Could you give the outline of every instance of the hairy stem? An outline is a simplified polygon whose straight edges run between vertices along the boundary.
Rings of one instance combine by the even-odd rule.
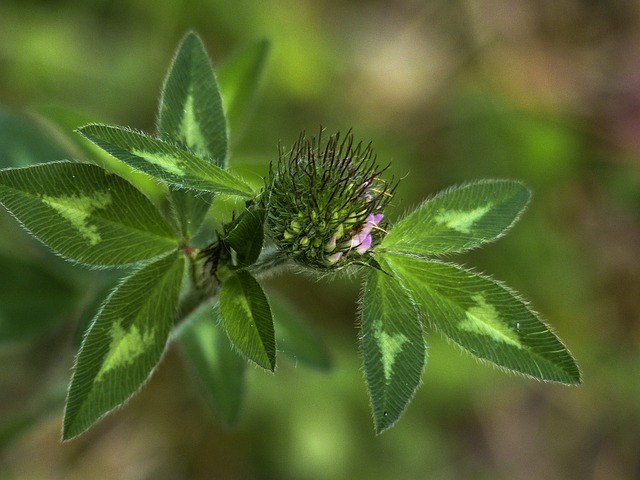
[[[284,267],[288,263],[289,259],[285,254],[274,246],[272,245],[264,247],[256,263],[248,267],[248,271],[254,276],[261,277],[274,273],[278,269]]]
[[[192,276],[196,270],[192,262],[190,288],[180,300],[177,311],[175,326],[179,325],[195,312],[201,305],[217,297],[220,284],[218,280],[213,278],[211,282],[204,286],[197,281],[198,280]],[[274,273],[277,269],[285,266],[288,261],[288,257],[274,246],[267,246],[262,251],[256,263],[248,267],[248,271],[254,276],[261,277]]]

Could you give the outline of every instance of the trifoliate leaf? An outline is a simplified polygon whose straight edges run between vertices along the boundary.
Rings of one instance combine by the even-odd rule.
[[[540,379],[568,384],[580,383],[580,372],[570,353],[557,337],[517,294],[494,280],[447,263],[397,254],[386,253],[381,255],[391,272],[409,292],[431,327],[436,329],[457,344],[477,357],[491,362],[499,366]]]

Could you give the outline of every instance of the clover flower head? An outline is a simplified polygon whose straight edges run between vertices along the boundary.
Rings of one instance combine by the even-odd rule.
[[[378,166],[371,144],[355,143],[350,130],[343,139],[339,133],[332,135],[323,144],[322,129],[317,137],[307,137],[303,132],[290,151],[285,153],[280,147],[278,162],[271,165],[269,178],[263,196],[267,210],[267,229],[277,246],[299,264],[319,270],[335,270],[354,263],[365,263],[376,245],[380,244],[385,232],[384,215],[383,211],[393,195],[397,183],[384,181],[380,176],[386,169]]]

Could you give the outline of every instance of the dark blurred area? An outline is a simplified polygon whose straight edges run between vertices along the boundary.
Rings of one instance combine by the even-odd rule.
[[[0,212],[0,289],[14,289],[17,303],[33,305],[33,323],[46,313],[35,308],[43,296],[75,299],[87,314],[69,313],[60,301],[50,329],[28,342],[17,339],[0,346],[0,479],[377,479],[639,479],[640,473],[640,3],[636,1],[542,0],[421,1],[417,0],[147,1],[4,0],[0,5],[0,144],[1,166],[58,159],[70,153],[57,142],[34,137],[37,109],[43,105],[67,105],[94,120],[153,131],[162,80],[181,37],[191,28],[201,35],[216,65],[256,40],[270,39],[271,53],[263,84],[242,137],[233,145],[235,166],[266,164],[276,156],[278,141],[291,146],[301,130],[316,131],[321,124],[331,131],[353,128],[356,137],[372,141],[381,163],[391,161],[393,174],[402,179],[393,206],[396,217],[443,187],[479,177],[504,177],[522,179],[534,192],[533,202],[518,225],[497,243],[453,259],[493,275],[527,297],[569,347],[584,372],[584,384],[576,388],[546,384],[500,372],[477,362],[430,332],[429,357],[421,389],[398,424],[383,435],[375,437],[357,347],[357,299],[360,284],[356,279],[318,282],[288,273],[269,282],[308,314],[335,358],[330,372],[308,370],[282,358],[275,376],[250,368],[241,420],[235,429],[226,428],[199,398],[175,348],[170,348],[156,373],[140,394],[77,440],[59,442],[65,392],[81,325],[115,277],[68,266],[28,239],[5,212]],[[9,318],[0,318],[0,330],[9,328]]]

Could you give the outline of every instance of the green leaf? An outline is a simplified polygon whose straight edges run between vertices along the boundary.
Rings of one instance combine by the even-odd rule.
[[[159,110],[159,132],[163,139],[186,147],[200,157],[208,159],[220,167],[224,169],[227,155],[227,126],[215,74],[203,43],[195,33],[191,32],[182,40],[164,83]]]
[[[270,307],[264,291],[258,282],[246,270],[236,270],[222,285],[219,297],[220,311],[227,334],[232,343],[249,359],[264,368],[273,371],[275,367],[276,353],[274,329]]]
[[[215,194],[207,192],[199,192],[195,196],[193,192],[171,186],[169,186],[171,201],[172,206],[175,208],[176,216],[178,219],[180,230],[184,239],[188,242],[198,232],[211,206]]]
[[[236,422],[244,394],[245,374],[247,363],[245,359],[232,349],[231,345],[225,333],[220,326],[220,317],[218,301],[207,303],[201,307],[188,319],[183,323],[178,332],[178,336],[184,356],[198,382],[206,393],[207,398],[222,415],[228,424],[232,426]]]
[[[136,392],[150,375],[160,359],[172,327],[182,280],[184,261],[183,255],[176,252],[137,269],[111,293],[91,325],[79,351],[67,398],[64,422],[63,439],[69,439],[82,433],[105,414],[125,401]]]
[[[403,413],[420,383],[426,359],[426,349],[422,330],[421,315],[414,305],[412,300],[394,277],[376,269],[371,269],[366,280],[361,303],[360,347],[363,356],[365,375],[369,390],[376,432],[380,433],[393,425]]]
[[[164,83],[162,96],[160,101],[158,126],[160,137],[168,142],[182,146],[204,159],[224,169],[228,153],[227,126],[215,74],[203,44],[197,35],[192,32],[185,36],[177,51]],[[180,218],[182,232],[187,238],[194,234],[202,222],[210,206],[213,195],[204,193],[197,195],[173,188],[171,194],[172,200]]]
[[[304,315],[279,296],[269,293],[269,299],[274,321],[276,343],[278,352],[286,354],[297,363],[299,362],[310,367],[326,370],[331,367],[331,359],[326,347],[308,323],[304,319]]]
[[[41,120],[70,151],[71,155],[58,156],[56,160],[63,158],[74,158],[98,165],[124,178],[150,198],[156,205],[161,205],[167,193],[166,188],[147,175],[133,169],[128,165],[112,156],[96,145],[86,141],[75,133],[77,129],[94,121],[94,118],[65,106],[50,106],[38,107],[37,112],[42,116]]]
[[[392,227],[384,239],[381,246],[388,251],[402,252],[420,255],[433,255],[464,251],[499,238],[513,225],[529,201],[530,193],[524,185],[516,181],[504,180],[481,180],[445,190],[423,204]]]
[[[175,232],[149,200],[129,183],[95,165],[64,162],[53,162],[34,166],[0,171],[0,202],[37,238],[65,257],[83,263],[96,266],[113,266],[129,264],[161,255],[177,248],[177,242]]]
[[[580,372],[570,353],[561,342],[519,296],[498,282],[486,277],[447,263],[397,254],[383,254],[383,258],[415,301],[417,305],[432,326],[454,342],[474,355],[502,367],[543,380],[572,384],[580,383]]]
[[[264,225],[266,214],[266,209],[259,207],[252,207],[243,211],[234,227],[230,231],[225,241],[236,253],[236,261],[239,266],[243,267],[251,265],[257,261],[262,249],[264,238]]]
[[[263,40],[245,49],[223,63],[218,69],[218,81],[226,109],[226,114],[230,132],[233,142],[236,143],[242,128],[243,122],[250,108],[262,78],[269,50],[269,41]]]
[[[83,296],[82,301],[74,313],[74,323],[73,334],[71,340],[71,344],[74,349],[79,350],[86,333],[105,300],[108,296],[122,281],[122,272],[110,270],[104,271],[95,272],[100,275],[85,279],[80,278],[79,282],[83,289]]]
[[[162,181],[181,188],[199,190],[214,193],[225,193],[247,197],[251,197],[253,193],[251,188],[243,181],[217,166],[193,154],[174,145],[135,131],[122,127],[92,124],[78,130],[82,135],[114,156],[135,168]]]

